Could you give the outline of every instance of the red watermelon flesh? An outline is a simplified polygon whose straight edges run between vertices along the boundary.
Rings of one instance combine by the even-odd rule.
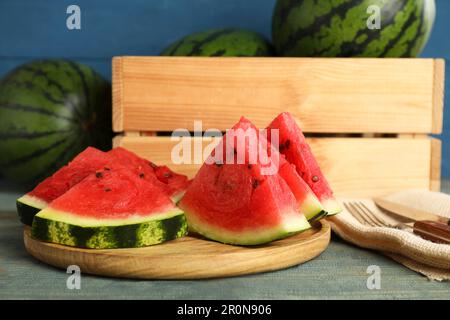
[[[268,135],[270,138],[270,129],[279,129],[279,150],[286,158],[290,163],[294,164],[298,173],[310,187],[318,198],[329,215],[332,215],[340,212],[341,208],[339,204],[334,198],[333,193],[314,156],[301,130],[290,113],[285,112],[276,117],[268,127]]]
[[[117,147],[108,152],[111,155],[120,163],[126,166],[130,164],[135,168],[137,174],[144,175],[144,179],[149,180],[153,183],[155,183],[155,178],[160,182],[161,186],[169,195],[174,202],[178,202],[184,193],[189,183],[187,176],[175,173],[166,166],[158,166],[152,162],[144,159],[131,152],[126,149],[119,147]]]
[[[123,166],[131,169],[134,173],[136,175],[143,179],[156,184],[160,184],[160,187],[169,193],[167,186],[158,180],[150,163],[150,162],[138,156],[132,152],[124,148],[120,147],[116,147],[108,152],[108,154],[113,160],[116,165]]]
[[[259,131],[248,119],[242,118],[238,126],[232,129],[249,130],[241,134],[246,136],[245,143],[245,150],[241,147],[240,151],[243,151],[242,159],[248,162],[252,159],[258,159],[261,168],[265,168],[265,172],[271,172],[278,173],[289,186],[297,201],[297,205],[298,211],[306,216],[308,220],[314,220],[320,218],[325,214],[322,205],[313,192],[303,179],[296,172],[295,167],[286,161],[283,155],[280,155],[279,153],[266,138],[266,131],[261,137],[257,136]],[[237,141],[239,137],[235,134],[224,138],[225,142],[220,149],[224,158],[222,161],[226,161],[226,156],[234,152],[234,158],[237,162],[237,157],[236,153],[239,148]],[[260,149],[252,147],[252,138],[259,143],[259,147],[267,149],[267,153],[262,153]],[[265,155],[270,156],[270,161],[264,156]],[[255,172],[253,174],[261,174]]]
[[[181,199],[190,183],[190,180],[184,175],[178,174],[172,171],[166,166],[157,166],[152,163],[152,166],[158,180],[166,184],[169,188],[172,199],[177,202]]]
[[[190,228],[206,237],[220,242],[243,245],[252,245],[264,243],[304,230],[310,227],[304,215],[298,213],[296,200],[288,185],[277,173],[271,174],[265,174],[264,166],[258,160],[254,162],[250,161],[255,154],[255,150],[250,149],[252,145],[262,149],[266,147],[257,134],[250,134],[242,149],[234,148],[230,141],[238,138],[228,131],[222,141],[203,165],[187,190],[179,205],[185,213]],[[256,129],[250,121],[243,118],[232,129],[241,129],[244,134]],[[224,156],[220,162],[220,151],[224,155],[229,154],[234,163],[227,162]],[[244,160],[242,164],[235,163],[239,157]]]
[[[280,163],[279,174],[285,181],[291,190],[294,195],[296,199],[298,210],[299,212],[304,214],[309,221],[320,219],[326,214],[320,202],[311,189],[307,184],[298,174],[295,168],[295,166],[286,161],[283,156],[281,157],[282,161]]]
[[[37,202],[42,209],[44,207],[50,202],[63,194],[90,174],[94,172],[108,163],[109,159],[106,153],[92,147],[89,147],[79,154],[67,165],[58,170],[55,174],[47,178],[26,195],[33,199],[29,199]]]
[[[151,183],[147,180],[138,177],[133,170],[123,167],[118,169],[106,170],[100,170],[90,175],[63,195],[50,203],[48,209],[65,212],[69,212],[80,217],[100,219],[120,219],[137,218],[151,214],[168,212],[175,209],[175,205],[160,187],[160,185]]]

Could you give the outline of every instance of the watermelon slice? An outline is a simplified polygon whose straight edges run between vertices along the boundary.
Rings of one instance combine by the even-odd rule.
[[[321,202],[325,211],[327,211],[328,215],[333,215],[338,213],[342,210],[339,204],[334,197],[333,193],[318,164],[301,130],[290,113],[285,112],[277,116],[268,127],[268,136],[270,141],[270,129],[279,129],[279,150],[286,158],[286,160],[295,165],[297,172],[309,186]]]
[[[91,147],[89,147],[79,154],[67,165],[58,170],[54,175],[47,178],[37,186],[30,192],[19,198],[16,202],[18,212],[21,222],[31,226],[35,214],[47,206],[50,202],[63,194],[90,174],[103,167],[108,163],[109,159],[106,153]]]
[[[187,190],[179,205],[184,210],[190,228],[208,238],[225,243],[244,245],[253,245],[265,243],[277,239],[308,229],[310,225],[304,215],[298,212],[296,199],[285,180],[275,171],[266,170],[273,164],[263,163],[257,153],[261,150],[267,151],[267,142],[264,137],[258,135],[255,127],[246,118],[242,118],[233,128],[235,134],[228,132],[203,165]],[[235,148],[237,139],[241,133],[247,136],[242,148]],[[280,154],[275,150],[271,156],[277,166],[276,156]]]
[[[52,201],[62,195],[89,175],[102,168],[110,168],[126,167],[133,171],[134,174],[152,183],[157,185],[176,202],[183,194],[188,184],[188,180],[186,176],[177,174],[167,169],[167,175],[170,175],[171,179],[158,179],[157,174],[154,170],[166,170],[165,167],[159,167],[148,161],[121,147],[116,148],[106,153],[91,147],[88,147],[76,157],[67,165],[58,170],[54,175],[46,179],[30,192],[20,198],[16,201],[18,213],[21,221],[25,224],[31,226],[35,214],[45,207]]]
[[[169,198],[159,184],[154,184],[136,175],[134,171],[124,167],[116,169],[105,169],[99,170],[89,176],[52,202],[35,216],[32,226],[32,237],[44,241],[71,246],[90,248],[118,248],[147,246],[184,236],[187,232],[187,224],[183,213]]]
[[[290,188],[296,199],[298,211],[306,216],[309,221],[315,221],[325,216],[326,214],[320,202],[314,193],[302,178],[298,174],[294,166],[287,161],[284,156],[280,154],[271,143],[266,140],[267,145],[268,155],[274,154],[278,154],[279,163],[278,174],[283,178]]]

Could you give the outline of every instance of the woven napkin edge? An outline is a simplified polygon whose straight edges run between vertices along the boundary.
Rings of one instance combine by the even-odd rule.
[[[450,280],[450,271],[443,269],[432,267],[411,259],[399,254],[387,252],[382,253],[397,262],[416,272],[417,272],[425,276],[430,280],[433,280],[441,282]]]
[[[346,241],[347,241],[360,247],[382,251],[386,251],[390,253],[399,254],[425,265],[436,268],[450,270],[450,259],[443,259],[442,257],[431,255],[426,256],[421,252],[415,248],[407,247],[411,250],[404,250],[407,245],[399,238],[391,234],[384,234],[385,239],[368,239],[366,232],[351,226],[350,224],[340,221],[338,216],[328,217],[327,220],[331,226],[333,231]]]

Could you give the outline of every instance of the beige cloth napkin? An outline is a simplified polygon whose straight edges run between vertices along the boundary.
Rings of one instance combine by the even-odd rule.
[[[407,267],[426,276],[430,279],[439,281],[450,280],[450,245],[442,244],[438,244],[425,240],[409,231],[383,227],[372,227],[361,224],[348,212],[344,209],[342,213],[327,219],[331,224],[333,231],[345,240],[361,247],[373,249],[381,251],[388,256]],[[446,194],[424,190],[408,190],[387,196],[384,198],[395,202],[450,218],[450,196]],[[363,202],[369,208],[386,220],[394,224],[398,222],[378,209],[371,199],[347,199],[339,199],[343,201],[358,200]]]

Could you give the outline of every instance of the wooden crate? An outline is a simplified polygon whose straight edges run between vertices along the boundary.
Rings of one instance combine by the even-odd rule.
[[[297,117],[323,170],[338,196],[375,196],[408,188],[422,188],[438,190],[440,186],[440,166],[441,142],[427,134],[441,134],[443,117],[444,60],[438,59],[347,59],[295,58],[221,58],[177,57],[114,57],[113,62],[113,128],[118,134],[114,139],[114,146],[123,146],[159,164],[165,164],[173,169],[193,177],[200,164],[174,164],[171,160],[171,149],[177,142],[156,133],[182,128],[192,131],[196,120],[202,120],[203,130],[213,128],[224,130],[232,126],[243,114],[260,127],[265,127],[279,112],[288,111]],[[208,142],[198,136],[191,143],[205,146]]]

